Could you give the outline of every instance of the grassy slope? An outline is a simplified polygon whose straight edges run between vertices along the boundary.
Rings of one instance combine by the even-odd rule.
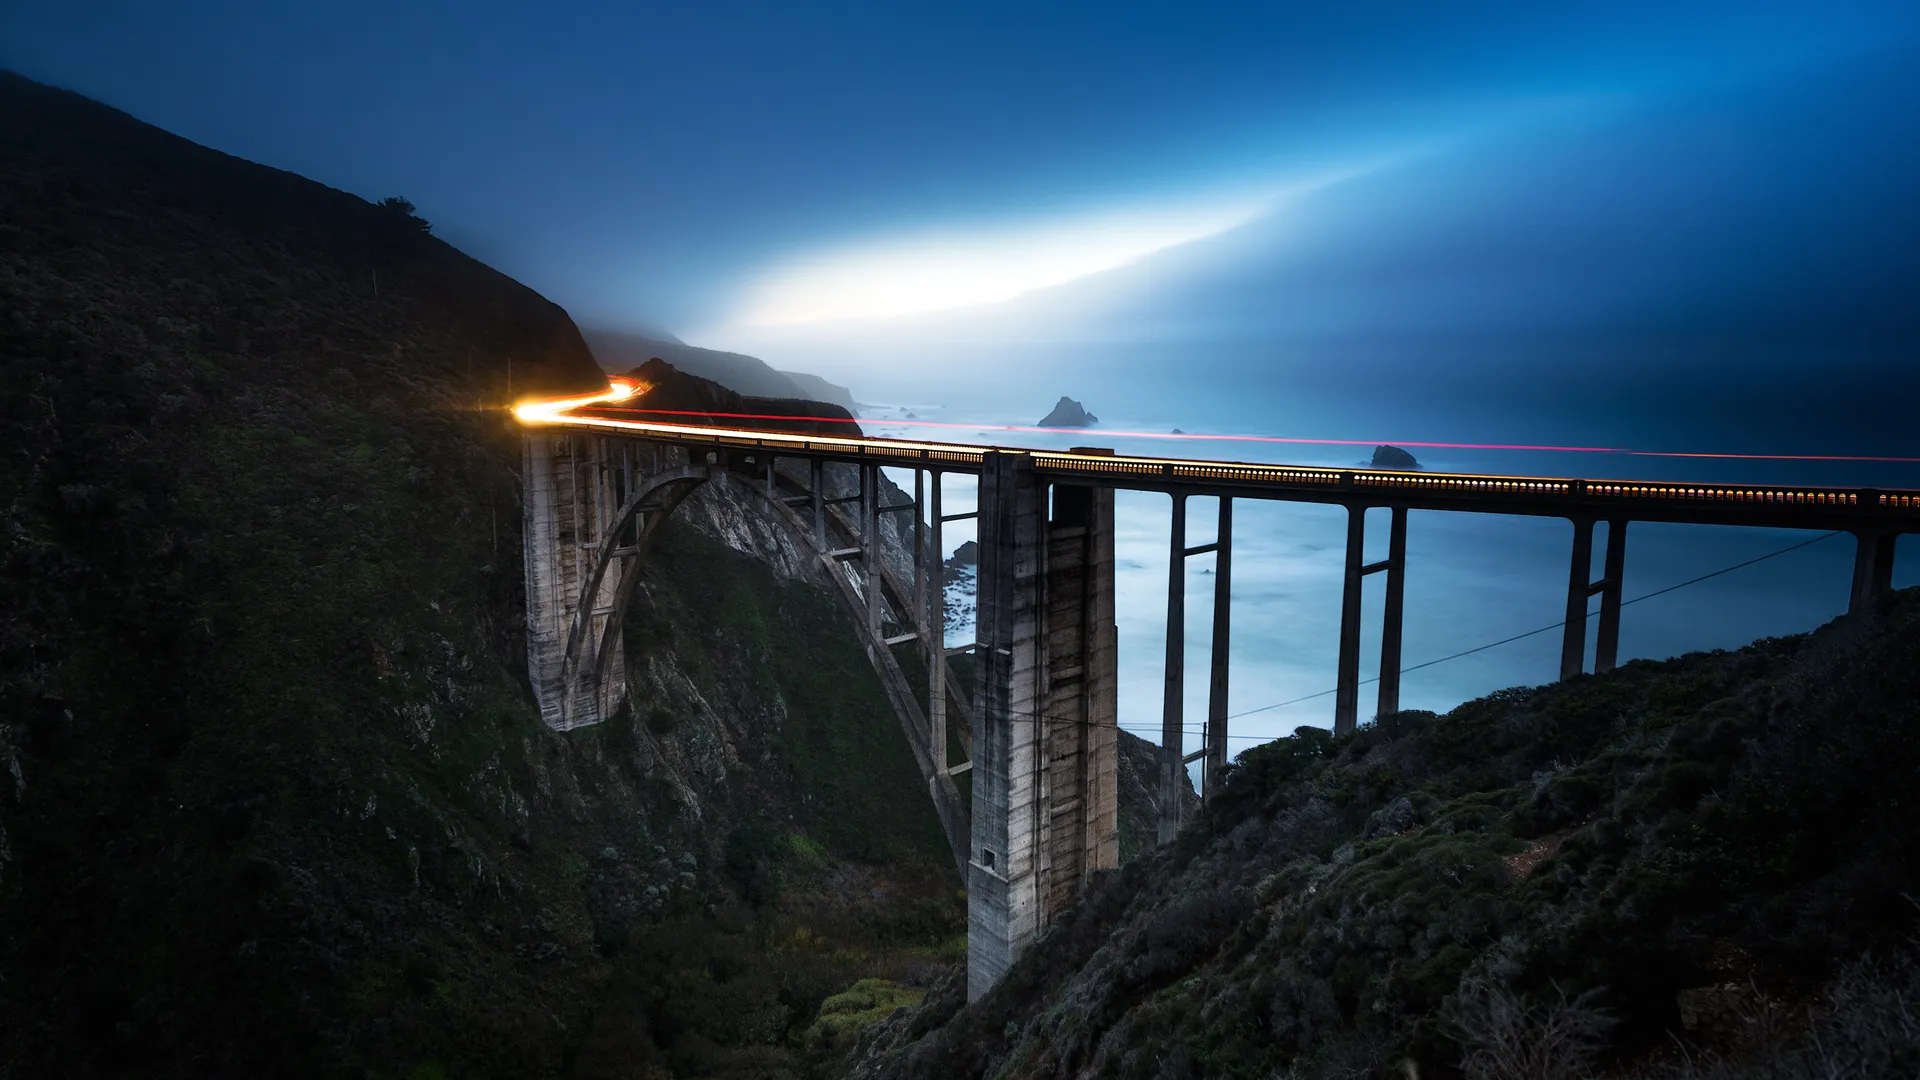
[[[1591,989],[1617,1022],[1602,1042],[1602,1063],[1619,1070],[1686,1042],[1693,1054],[1767,1055],[1787,1077],[1826,1075],[1820,1054],[1879,1054],[1831,1075],[1898,1076],[1920,1065],[1920,1029],[1896,992],[1914,981],[1897,963],[1871,990],[1822,1001],[1818,989],[1863,950],[1900,950],[1914,929],[1913,883],[1920,868],[1920,747],[1911,734],[1920,704],[1920,595],[1905,593],[1877,617],[1844,619],[1812,635],[1759,642],[1738,652],[1699,654],[1473,701],[1444,716],[1404,713],[1338,741],[1313,728],[1245,754],[1224,795],[1168,855],[1132,865],[1033,950],[980,1006],[965,1011],[950,992],[883,1034],[863,1076],[1373,1077],[1408,1059],[1426,1076],[1450,1075],[1463,1050],[1485,1042],[1488,993],[1540,1004]],[[1795,1058],[1780,1039],[1755,1049],[1756,1026],[1681,1015],[1682,1004],[1712,999],[1749,1018],[1761,1000],[1776,1006],[1789,1036],[1823,1024],[1823,1040]],[[1865,1036],[1859,1002],[1872,999],[1883,1021]]]
[[[712,724],[656,737],[641,718],[562,738],[539,727],[523,684],[516,432],[495,407],[514,391],[592,384],[599,375],[564,311],[355,197],[202,149],[79,98],[0,75],[0,518],[0,925],[0,1075],[372,1075],[544,1076],[584,1067],[596,1039],[652,1041],[654,1015],[619,1023],[664,948],[751,940],[757,918],[741,898],[758,865],[748,842],[740,874],[728,869],[731,758],[677,786],[646,782],[702,755]],[[882,884],[866,888],[870,911],[826,903],[812,928],[841,918],[884,948],[925,949],[948,939],[953,898],[929,883],[930,911],[910,905],[902,927]],[[775,861],[775,882],[796,898],[868,872],[823,846],[781,835],[807,858]],[[797,1032],[818,1000],[865,974],[897,974],[902,964],[852,958],[782,1004]],[[828,757],[816,771],[763,780],[767,808],[849,788]],[[876,802],[893,854],[920,844],[930,816],[918,791],[907,806]],[[845,661],[853,635],[829,628],[791,644],[793,663]],[[662,603],[700,610],[709,580],[660,580]],[[789,1057],[784,1029],[760,1041]],[[748,760],[760,751],[750,738],[729,750]],[[797,709],[830,733],[834,717]]]

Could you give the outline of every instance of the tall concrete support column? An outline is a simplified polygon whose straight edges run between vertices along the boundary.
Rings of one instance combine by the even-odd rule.
[[[1622,518],[1608,521],[1607,542],[1604,555],[1603,579],[1600,584],[1601,606],[1597,634],[1595,665],[1595,674],[1610,672],[1617,666],[1627,528],[1629,523]]]
[[[912,610],[906,613],[914,624],[922,628],[928,625],[926,601],[925,532],[924,522],[926,505],[925,496],[926,471],[915,468],[914,473],[914,490],[912,502],[913,523],[912,528],[912,564],[914,576],[912,586],[912,597],[907,603]]]
[[[811,500],[813,531],[813,540],[816,551],[823,552],[828,550],[830,546],[827,534],[825,503],[825,472],[823,460],[814,458],[809,461],[809,481]]]
[[[1231,628],[1231,603],[1232,499],[1224,495],[1219,498],[1219,508],[1215,555],[1214,607],[1208,717],[1206,732],[1202,797],[1209,801],[1218,792],[1223,771],[1228,761],[1229,667]]]
[[[1385,605],[1382,635],[1378,706],[1376,716],[1385,716],[1398,712],[1401,680],[1405,574],[1407,511],[1405,507],[1393,507],[1391,511]]]
[[[1587,609],[1588,598],[1591,594],[1591,575],[1593,519],[1574,519],[1572,523],[1574,530],[1560,672],[1560,679],[1570,678],[1584,673]]]
[[[1334,733],[1339,736],[1356,730],[1358,715],[1359,665],[1364,544],[1366,506],[1348,506],[1349,524],[1346,550],[1336,687]]]
[[[1891,532],[1861,532],[1854,533],[1857,542],[1856,557],[1849,606],[1850,613],[1868,609],[1891,588],[1898,534]]]
[[[877,466],[863,465],[859,468],[861,524],[860,537],[866,606],[866,618],[869,634],[876,639],[880,638],[883,609],[881,574],[882,553],[879,529],[880,475]]]
[[[1163,697],[1163,715],[1160,789],[1157,840],[1162,845],[1173,842],[1180,828],[1184,789],[1181,774],[1185,767],[1184,748],[1184,663],[1186,523],[1186,495],[1177,491],[1172,497],[1167,621]]]
[[[1046,491],[1025,454],[988,452],[983,463],[980,486],[976,723],[972,763],[972,839],[969,866],[968,999],[985,994],[1032,941],[1075,897],[1093,871],[1117,866],[1116,656],[1113,617],[1112,495],[1107,489],[1057,488],[1052,519],[1048,519]]]
[[[529,674],[545,724],[563,730],[600,722],[625,695],[624,666],[618,625],[610,625],[626,562],[614,561],[587,595],[599,549],[618,506],[604,440],[593,436],[539,432],[523,436],[524,542]],[[578,677],[569,678],[570,663]]]
[[[1112,489],[1055,485],[1047,529],[1044,577],[1043,751],[1040,890],[1042,928],[1073,903],[1096,870],[1117,868],[1117,663],[1114,601],[1113,498]]]
[[[928,526],[927,592],[921,599],[927,606],[923,622],[929,638],[928,691],[930,727],[930,750],[937,770],[948,770],[947,652],[946,648],[942,484],[942,472],[932,469],[927,494]]]
[[[977,605],[976,716],[972,771],[972,836],[968,888],[968,995],[974,1001],[992,987],[1039,930],[1033,836],[1040,761],[1038,752],[1040,597],[1042,492],[1025,455],[987,451],[983,459],[979,489]]]

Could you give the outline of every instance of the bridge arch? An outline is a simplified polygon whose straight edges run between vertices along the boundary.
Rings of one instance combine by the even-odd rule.
[[[924,604],[887,566],[876,521],[880,492],[878,467],[861,468],[864,524],[855,522],[797,478],[771,467],[771,461],[742,460],[741,465],[760,465],[761,480],[748,479],[711,454],[710,463],[666,465],[635,473],[631,446],[615,448],[599,437],[545,436],[572,445],[550,449],[545,458],[573,475],[545,486],[574,505],[552,508],[563,516],[569,509],[580,526],[573,535],[571,573],[560,574],[571,594],[555,612],[565,623],[548,627],[558,646],[541,704],[546,714],[550,699],[558,704],[559,728],[583,726],[613,715],[627,692],[622,633],[625,614],[645,554],[664,523],[701,485],[720,484],[748,497],[812,563],[851,620],[919,766],[960,873],[965,876],[971,849],[971,824],[942,747],[935,753],[933,728],[893,648],[911,641],[927,651],[945,646],[932,640]],[[942,663],[949,703],[963,747],[971,747],[971,718],[959,682]],[[903,633],[887,638],[881,615],[890,610]],[[529,559],[530,612],[536,583],[531,527]],[[813,525],[793,507],[796,502],[815,506]],[[527,459],[531,476],[543,456],[530,447]],[[539,484],[528,484],[530,525]],[[857,578],[842,567],[848,561],[863,565]],[[529,654],[535,651],[536,628],[529,626]],[[590,476],[581,495],[580,474]],[[587,450],[575,440],[600,444]]]

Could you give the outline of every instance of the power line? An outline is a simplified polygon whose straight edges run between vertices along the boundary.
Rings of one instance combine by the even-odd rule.
[[[1658,597],[1804,548],[1841,534],[1834,531],[1623,601],[1621,607]],[[1402,674],[1427,668],[1564,627],[1564,620],[1402,669]],[[1250,716],[1331,695],[1338,692],[1335,688],[1228,715],[1229,720]],[[1055,723],[1082,722],[1068,717],[1014,710],[1012,715]],[[1124,725],[1116,722],[1110,726],[1133,733],[1157,734],[1165,730],[1151,725]],[[1271,742],[1266,736],[1229,735],[1229,741]],[[1186,735],[1206,735],[1206,728],[1182,725],[1181,732]],[[1379,681],[1377,676],[1362,680],[1358,685],[1369,685]],[[1593,618],[1598,614],[1590,611],[1586,617]]]
[[[1650,599],[1781,556],[1841,534],[1836,530],[1789,546],[1622,602],[1622,607]],[[1436,659],[1400,669],[1402,674],[1420,670],[1564,627],[1568,621],[1563,619],[1555,623]],[[1336,688],[1229,715],[1228,719],[1235,719],[1281,708],[1337,693]],[[1379,682],[1376,676],[1362,681],[1359,686]],[[1589,612],[1586,617],[1593,618],[1596,613]],[[1237,738],[1258,738],[1244,735]]]

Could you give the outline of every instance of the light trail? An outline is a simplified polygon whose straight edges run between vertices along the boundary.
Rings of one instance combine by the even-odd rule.
[[[651,388],[627,379],[617,378],[609,380],[609,389],[594,395],[557,399],[527,401],[515,404],[512,411],[517,419],[528,424],[563,422],[572,419],[565,415],[574,409],[626,400]]]
[[[1547,452],[1690,459],[1901,464],[1920,464],[1920,456],[1775,454],[1646,450],[1614,447],[1395,440],[1363,440],[1235,434],[1141,432],[1120,430],[960,423],[914,419],[868,421],[873,424],[952,430],[1030,434],[1095,434],[1109,437],[1186,441],[1363,447],[1383,445],[1435,449]],[[808,417],[778,414],[734,413],[632,408],[624,411],[662,416],[698,416],[732,420],[859,424],[858,418]],[[530,422],[577,421],[596,418],[566,417],[559,415],[573,408],[624,400],[640,391],[636,390],[617,397],[602,396],[516,407],[516,415]],[[522,415],[520,409],[538,408],[539,415]]]

